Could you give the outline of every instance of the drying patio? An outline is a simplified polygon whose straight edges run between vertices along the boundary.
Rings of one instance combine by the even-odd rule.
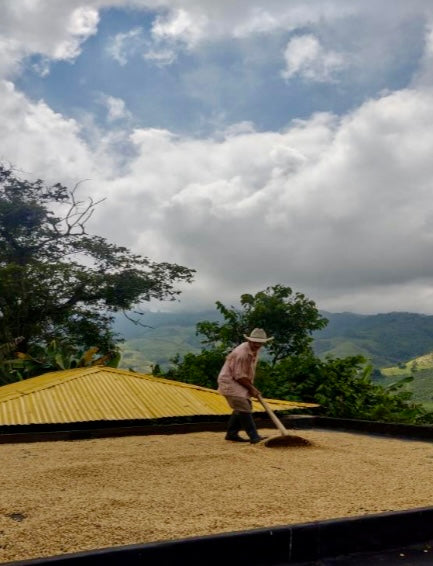
[[[259,446],[233,444],[224,441],[222,432],[199,432],[175,435],[156,435],[69,441],[1,444],[0,561],[18,560],[89,549],[178,538],[215,533],[414,508],[433,505],[433,443],[360,434],[312,429],[297,432],[314,443],[314,447],[273,449]]]

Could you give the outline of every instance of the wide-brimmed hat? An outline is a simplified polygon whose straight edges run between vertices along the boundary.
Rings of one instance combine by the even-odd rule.
[[[252,331],[250,336],[244,335],[245,336],[243,337],[252,342],[265,343],[269,341],[273,340],[273,337],[267,337],[266,333],[263,329],[259,328],[256,328]]]

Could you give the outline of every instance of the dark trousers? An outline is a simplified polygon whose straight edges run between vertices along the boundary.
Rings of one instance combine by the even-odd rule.
[[[227,430],[227,436],[234,436],[238,435],[239,431],[243,429],[247,434],[250,440],[255,440],[259,437],[256,427],[252,413],[243,412],[234,410],[229,419]]]

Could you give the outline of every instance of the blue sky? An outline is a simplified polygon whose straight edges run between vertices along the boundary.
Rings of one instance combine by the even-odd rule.
[[[206,308],[218,300],[234,302],[243,292],[255,292],[278,282],[308,294],[321,308],[333,311],[378,312],[401,310],[433,313],[432,222],[433,72],[433,6],[429,0],[379,0],[371,3],[359,0],[230,0],[55,0],[1,0],[0,5],[0,88],[2,95],[0,133],[3,141],[0,158],[35,176],[72,185],[83,178],[82,192],[107,199],[92,220],[93,231],[159,261],[172,261],[198,269],[195,283],[184,290],[179,308]]]
[[[281,75],[284,48],[291,39],[311,34],[308,26],[289,31],[281,30],[255,38],[225,38],[202,42],[200,49],[180,51],[171,64],[143,60],[143,54],[152,40],[152,27],[159,16],[159,11],[114,8],[101,10],[97,33],[87,38],[79,56],[70,61],[59,60],[50,64],[50,73],[42,77],[37,68],[44,56],[32,54],[25,63],[25,72],[18,77],[15,85],[33,100],[44,99],[55,111],[78,118],[89,111],[103,128],[106,114],[100,98],[104,94],[122,99],[131,113],[132,124],[139,127],[167,128],[176,133],[201,136],[211,134],[217,127],[250,120],[259,131],[285,128],[293,118],[306,118],[315,112],[326,111],[343,114],[386,89],[404,88],[410,81],[416,64],[423,52],[423,21],[416,13],[399,24],[400,39],[392,42],[393,55],[382,54],[388,61],[386,66],[369,62],[369,71],[354,68],[336,72],[333,80],[312,82],[299,73],[287,81]],[[332,40],[353,52],[363,43],[362,36],[350,37],[355,28],[370,27],[371,21],[355,16],[347,20],[347,28],[340,32],[340,37],[330,38],[334,30],[323,27],[320,32],[327,44]],[[120,35],[125,35],[122,63],[113,55],[113,44]]]

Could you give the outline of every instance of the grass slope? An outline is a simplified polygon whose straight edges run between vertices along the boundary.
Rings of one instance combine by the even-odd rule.
[[[141,372],[148,373],[152,371],[152,366],[157,364],[166,369],[170,364],[170,359],[174,357],[178,353],[182,356],[188,353],[197,353],[201,350],[199,338],[195,334],[195,326],[167,326],[148,330],[147,334],[125,341],[121,346],[122,356],[120,367],[125,368],[130,368],[136,371]]]
[[[134,324],[123,316],[117,316],[113,330],[126,340],[121,346],[122,358],[119,367],[124,368],[130,368],[138,372],[150,373],[156,363],[166,370],[170,365],[170,360],[178,353],[182,356],[188,353],[197,353],[201,350],[200,337],[196,336],[196,323],[205,320],[218,320],[218,314],[214,311],[202,311],[200,312],[171,313],[161,312],[146,312],[141,316],[132,313],[131,318],[139,320],[139,324]]]
[[[414,401],[423,403],[429,410],[433,410],[433,352],[411,359],[405,363],[400,363],[399,365],[381,369],[381,373],[383,377],[378,382],[385,386],[405,377],[413,376],[413,381],[404,386],[406,389],[412,392]]]

